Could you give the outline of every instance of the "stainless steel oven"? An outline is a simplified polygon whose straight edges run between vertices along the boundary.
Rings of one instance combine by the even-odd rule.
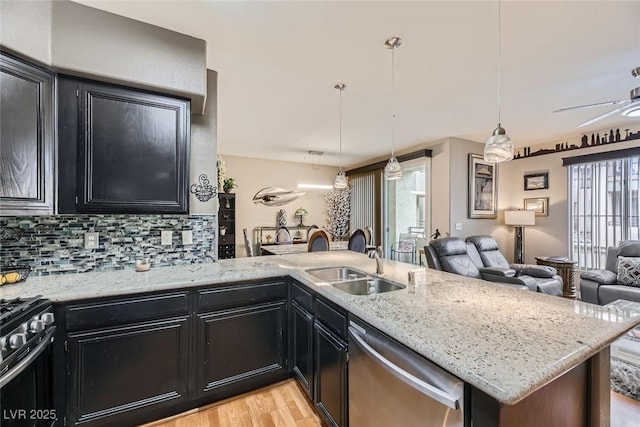
[[[24,299],[0,300],[0,424],[4,427],[38,427],[55,425],[57,414],[52,404],[51,355],[51,345],[55,331],[54,318],[51,302],[40,297]]]

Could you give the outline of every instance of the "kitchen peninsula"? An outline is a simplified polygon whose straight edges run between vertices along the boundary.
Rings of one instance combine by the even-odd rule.
[[[363,296],[347,294],[325,282],[320,282],[304,271],[311,268],[334,266],[349,266],[374,275],[376,263],[364,255],[342,251],[334,251],[272,257],[260,257],[226,260],[209,264],[154,268],[143,274],[131,270],[37,277],[30,277],[26,282],[0,287],[0,298],[27,297],[40,294],[62,307],[86,300],[162,292],[183,292],[207,286],[212,289],[219,285],[231,290],[236,282],[283,279],[281,287],[293,280],[352,316],[360,319],[461,379],[472,387],[474,404],[482,406],[483,410],[471,408],[475,425],[535,425],[540,419],[553,421],[558,413],[575,411],[584,415],[579,425],[608,425],[609,409],[609,344],[640,322],[615,309],[513,289],[504,286],[427,269],[426,283],[387,293]],[[417,266],[384,260],[384,278],[407,285],[407,274]],[[573,400],[583,401],[568,409],[565,403]],[[558,393],[574,393],[560,398]],[[185,367],[190,373],[195,367]]]

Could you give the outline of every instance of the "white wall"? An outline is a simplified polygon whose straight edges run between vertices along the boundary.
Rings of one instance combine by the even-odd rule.
[[[308,212],[308,216],[304,218],[304,225],[316,224],[321,227],[327,225],[327,217],[324,196],[329,190],[297,189],[297,183],[318,184],[332,184],[338,169],[334,167],[259,159],[244,157],[221,155],[226,163],[226,175],[235,179],[238,187],[233,190],[236,195],[236,257],[242,257],[247,256],[242,233],[243,228],[247,228],[255,244],[254,228],[258,226],[276,226],[277,214],[281,208],[286,211],[288,219],[287,225],[295,225],[299,223],[299,218],[294,216],[295,211],[300,207],[304,207]],[[296,191],[303,191],[307,194],[285,206],[270,207],[260,204],[254,204],[252,200],[254,195],[264,187],[279,187]]]
[[[1,0],[0,39],[3,46],[12,52],[64,73],[166,93],[192,99],[192,112],[203,114],[206,92],[206,41],[159,27],[65,0],[7,0]]]
[[[432,149],[431,170],[431,186],[430,190],[431,200],[430,207],[431,205],[431,227],[430,232],[434,233],[437,228],[441,232],[443,237],[449,232],[450,226],[450,146],[448,138],[437,142],[428,148]]]
[[[206,174],[211,184],[217,186],[217,104],[217,72],[207,69],[207,104],[203,115],[191,114],[191,142],[190,165],[190,176],[189,183],[198,185],[200,174]],[[213,198],[206,202],[199,201],[194,194],[190,193],[189,206],[190,214],[216,214],[218,209],[217,198]]]
[[[501,222],[500,217],[493,219],[484,218],[480,219],[474,219],[468,218],[469,180],[469,154],[478,154],[482,155],[484,151],[484,143],[480,143],[473,141],[452,137],[450,140],[450,221],[449,228],[451,236],[463,238],[474,235],[492,234]],[[455,230],[456,223],[462,224],[462,230]],[[498,178],[501,173],[501,164],[497,167]],[[498,202],[500,197],[498,188]]]
[[[535,257],[555,255],[569,256],[568,205],[568,187],[567,168],[562,166],[562,158],[635,147],[640,146],[640,141],[636,140],[616,144],[599,146],[514,160],[500,165],[498,184],[498,202],[500,224],[503,220],[503,211],[513,209],[523,209],[523,198],[549,197],[549,217],[536,217],[536,225],[525,229],[525,262],[530,263],[535,263]],[[513,259],[514,241],[514,234],[513,227],[501,225],[493,234],[504,254],[511,260]],[[524,175],[529,172],[549,171],[549,189],[543,190],[524,191]],[[535,146],[531,151],[536,151]]]
[[[22,53],[41,65],[51,65],[51,59],[52,6],[52,1],[1,0],[0,5],[0,45],[15,53]]]

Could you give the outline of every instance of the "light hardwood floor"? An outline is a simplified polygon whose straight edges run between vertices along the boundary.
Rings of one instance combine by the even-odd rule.
[[[291,379],[283,382],[201,408],[195,409],[173,417],[145,425],[144,427],[265,427],[283,426],[318,427],[322,425],[320,419],[295,381]]]
[[[195,409],[173,417],[148,424],[142,427],[275,427],[297,427],[318,427],[322,425],[320,419],[295,381],[291,379],[280,383],[201,408]],[[617,393],[611,392],[611,427],[640,427],[640,402]]]

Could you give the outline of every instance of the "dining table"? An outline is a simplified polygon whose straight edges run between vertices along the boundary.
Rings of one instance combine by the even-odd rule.
[[[286,255],[304,253],[308,252],[308,244],[298,243],[300,244],[287,244],[265,245],[261,246],[261,255]],[[333,251],[342,250],[348,250],[348,241],[329,241],[329,250]]]

